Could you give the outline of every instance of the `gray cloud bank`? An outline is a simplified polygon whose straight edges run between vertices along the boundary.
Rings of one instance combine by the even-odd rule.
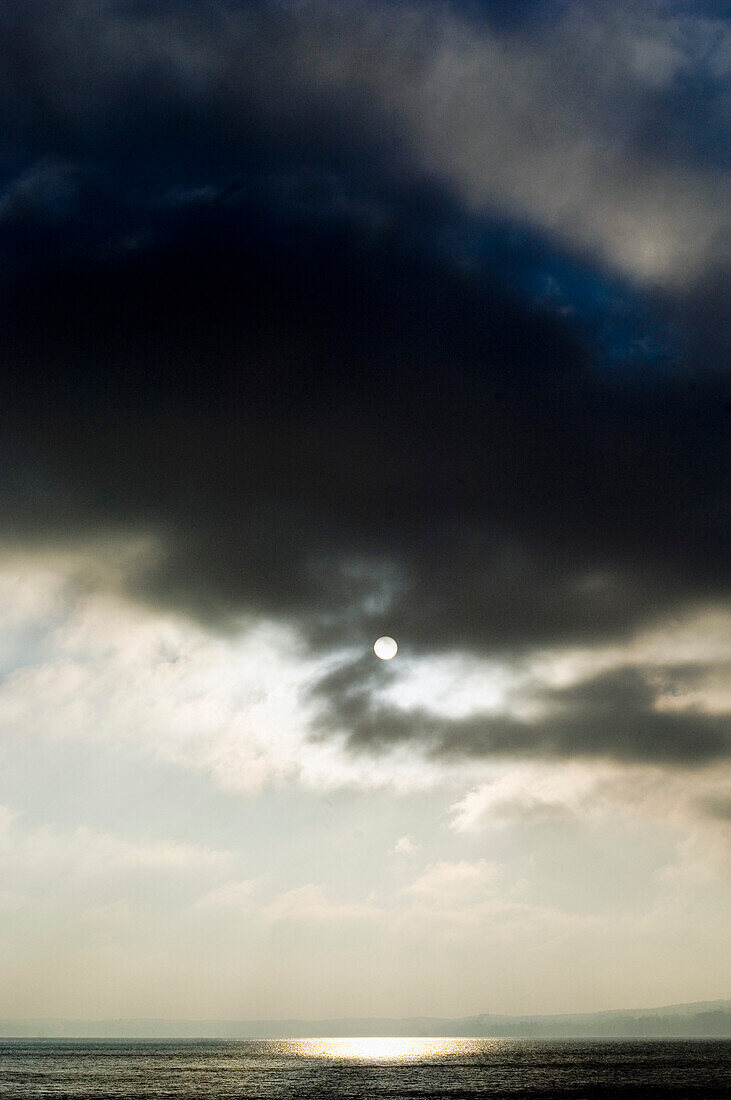
[[[731,747],[731,725],[726,714],[712,714],[691,710],[668,711],[657,708],[658,696],[643,669],[623,668],[593,676],[568,687],[538,690],[530,700],[539,707],[539,715],[529,720],[506,714],[484,714],[453,720],[436,718],[426,710],[402,710],[374,701],[377,679],[353,666],[339,669],[317,687],[330,703],[329,715],[334,727],[348,729],[353,747],[371,749],[409,741],[427,745],[432,752],[444,756],[473,756],[506,755],[551,757],[598,756],[633,762],[649,762],[690,766],[725,758]],[[711,817],[728,817],[728,806],[721,797],[702,807]],[[674,669],[665,669],[664,676],[671,679]]]
[[[359,646],[388,630],[414,655],[454,650],[517,659],[539,647],[623,642],[642,626],[728,602],[728,396],[722,141],[728,121],[726,31],[712,4],[702,17],[681,5],[597,5],[525,6],[524,19],[461,5],[30,3],[5,5],[0,63],[4,86],[0,241],[4,540],[54,545],[111,532],[150,533],[159,547],[158,560],[126,582],[136,596],[176,606],[218,627],[255,612],[297,622],[315,647]],[[441,724],[424,714],[385,713],[374,700],[370,670],[358,664],[317,687],[355,747],[418,738],[439,752],[590,754],[685,763],[718,758],[729,750],[724,715],[660,711],[646,677],[621,670],[542,697],[546,717],[531,724],[509,718]],[[673,356],[610,369],[583,313],[586,293],[611,315],[618,279],[651,329],[659,317],[672,333]],[[532,277],[560,279],[571,269],[575,296],[559,311],[527,288]],[[464,256],[463,242],[483,232],[484,251]]]

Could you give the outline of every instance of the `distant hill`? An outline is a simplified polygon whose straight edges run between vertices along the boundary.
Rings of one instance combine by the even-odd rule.
[[[487,1014],[460,1018],[419,1017],[401,1018],[347,1018],[324,1020],[253,1020],[249,1021],[136,1019],[91,1021],[55,1018],[36,1020],[0,1020],[0,1037],[11,1038],[283,1038],[367,1036],[425,1036],[547,1038],[731,1038],[731,999],[636,1010],[618,1010],[587,1014],[511,1016]]]

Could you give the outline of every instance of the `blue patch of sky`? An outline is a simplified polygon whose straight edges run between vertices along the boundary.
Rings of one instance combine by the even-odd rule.
[[[613,370],[660,368],[671,365],[676,361],[679,349],[677,335],[648,295],[604,273],[576,263],[557,252],[537,265],[529,276],[527,289],[537,304],[560,315],[575,317],[579,325],[584,327],[600,350],[602,366]]]
[[[581,333],[598,354],[595,359],[601,370],[620,376],[657,371],[675,365],[681,350],[681,339],[653,289],[646,290],[614,273],[560,247],[541,234],[519,223],[497,219],[476,219],[442,226],[438,235],[438,245],[457,265],[482,275],[493,284],[498,284],[540,310],[561,318]]]

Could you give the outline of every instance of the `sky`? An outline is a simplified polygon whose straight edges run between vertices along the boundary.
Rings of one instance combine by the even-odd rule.
[[[731,616],[729,585],[729,3],[698,0],[249,0],[5,0],[0,22],[0,1017],[259,1018],[573,1012],[707,1000],[729,996]],[[397,657],[380,662],[372,645],[383,634],[398,640]]]

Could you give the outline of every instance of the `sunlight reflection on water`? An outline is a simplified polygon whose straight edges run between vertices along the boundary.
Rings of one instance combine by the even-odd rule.
[[[368,1062],[393,1061],[410,1062],[442,1058],[472,1052],[477,1042],[484,1044],[484,1040],[456,1038],[389,1037],[353,1037],[349,1038],[314,1038],[288,1041],[288,1047],[294,1053],[303,1057]]]

